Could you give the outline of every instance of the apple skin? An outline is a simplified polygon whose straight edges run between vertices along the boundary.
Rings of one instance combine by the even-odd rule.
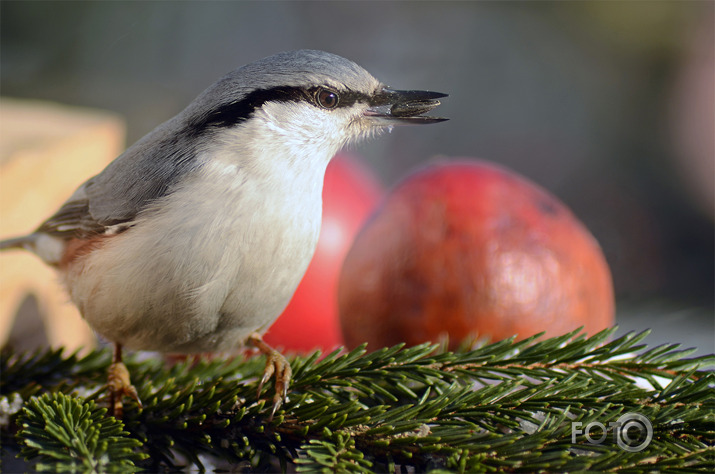
[[[349,349],[367,341],[372,350],[402,342],[412,345],[448,336],[451,349],[470,336],[499,340],[516,335],[519,340],[545,330],[547,336],[560,335],[583,326],[586,333],[593,334],[614,324],[614,295],[610,270],[598,243],[585,227],[560,201],[538,186],[502,167],[475,159],[455,158],[427,165],[410,174],[390,192],[359,233],[344,262],[339,285],[339,308],[344,340]]]
[[[354,155],[339,153],[328,165],[324,182],[322,227],[315,254],[289,305],[263,337],[269,345],[291,352],[305,353],[317,349],[327,351],[343,344],[338,315],[337,290],[339,274],[345,256],[361,226],[379,201],[384,192],[382,186],[372,172]]]

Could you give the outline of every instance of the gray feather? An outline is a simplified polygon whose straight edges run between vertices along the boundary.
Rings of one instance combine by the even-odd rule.
[[[26,248],[34,242],[35,238],[35,234],[31,234],[29,235],[23,236],[4,240],[0,241],[0,250],[15,249],[21,249]]]
[[[321,51],[302,50],[282,53],[255,62],[232,71],[204,91],[181,113],[158,127],[129,148],[100,173],[83,184],[73,197],[62,206],[59,211],[40,226],[38,231],[65,238],[103,232],[107,227],[131,222],[154,201],[170,193],[184,175],[200,166],[196,136],[207,131],[195,129],[202,119],[224,107],[234,107],[254,91],[289,86],[299,87],[317,83],[342,89],[363,90],[370,87],[372,78],[364,69],[345,58]],[[244,114],[253,112],[250,108],[239,108]],[[237,121],[248,117],[234,117]],[[250,107],[262,104],[245,104]]]

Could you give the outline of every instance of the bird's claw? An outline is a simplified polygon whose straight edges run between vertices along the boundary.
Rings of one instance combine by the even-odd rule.
[[[259,383],[258,388],[258,396],[260,397],[264,384],[270,380],[270,378],[275,376],[275,392],[273,400],[273,408],[269,420],[271,420],[277,411],[288,398],[287,394],[292,373],[290,365],[284,356],[263,341],[259,334],[255,333],[249,337],[248,342],[255,347],[262,353],[266,355],[267,360],[262,379]]]
[[[108,382],[107,387],[109,392],[110,404],[109,409],[110,415],[120,420],[123,415],[123,399],[125,396],[134,399],[139,408],[143,408],[136,389],[131,383],[129,371],[125,365],[121,360],[121,348],[115,346],[115,353],[114,360],[108,370]]]

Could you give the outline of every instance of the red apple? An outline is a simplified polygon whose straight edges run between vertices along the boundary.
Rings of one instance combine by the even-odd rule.
[[[340,316],[345,343],[351,348],[367,341],[374,349],[403,342],[411,345],[448,336],[452,349],[467,337],[487,337],[496,340],[516,335],[521,339],[545,330],[552,337],[584,326],[587,333],[592,334],[614,324],[614,297],[610,271],[598,243],[578,219],[560,202],[545,190],[504,168],[480,160],[454,159],[428,165],[411,174],[392,190],[358,235],[344,262],[339,285]]]
[[[335,157],[328,166],[324,183],[322,228],[315,254],[306,273],[290,303],[278,320],[270,327],[263,339],[268,343],[288,351],[305,352],[320,348],[326,351],[343,344],[339,323],[337,299],[337,288],[339,275],[343,260],[358,231],[382,195],[382,187],[372,173],[353,156],[343,153]]]

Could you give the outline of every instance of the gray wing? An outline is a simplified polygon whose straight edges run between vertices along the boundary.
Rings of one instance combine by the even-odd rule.
[[[98,233],[103,233],[105,229],[97,220],[93,219],[89,211],[89,205],[84,192],[84,184],[73,195],[56,213],[39,226],[36,232],[49,234],[55,236],[70,239],[68,238],[77,237]]]
[[[42,224],[36,231],[67,239],[105,233],[110,228],[128,224],[153,201],[169,193],[174,185],[184,173],[197,165],[191,145],[185,133],[172,133],[174,119],[159,127],[136,143],[111,163],[99,174],[82,184],[57,212]]]
[[[265,76],[266,62],[280,71],[274,75],[281,80],[279,85],[298,85],[332,79],[337,81],[350,71],[348,85],[359,88],[366,87],[364,82],[377,81],[360,67],[341,57],[314,51],[300,51],[279,54],[250,64],[231,72],[208,88],[182,112],[143,138],[110,164],[99,174],[83,184],[58,212],[40,226],[37,231],[67,238],[106,232],[108,228],[130,223],[152,202],[171,192],[173,186],[186,172],[198,167],[196,143],[197,134],[204,132],[207,124],[219,117],[224,120],[224,113],[237,114],[239,119],[246,117],[256,105],[249,100],[248,93],[253,90],[270,89],[275,86],[273,75]],[[323,71],[320,75],[314,75],[316,69]]]

